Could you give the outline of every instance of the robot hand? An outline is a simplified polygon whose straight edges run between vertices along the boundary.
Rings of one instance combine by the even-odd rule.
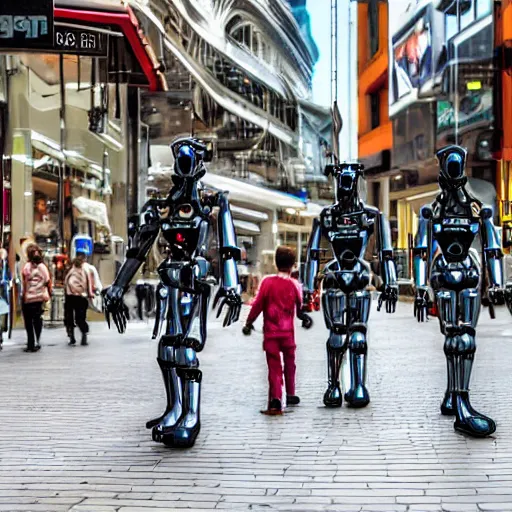
[[[504,305],[506,301],[505,297],[506,291],[504,288],[493,286],[488,289],[488,298],[490,303],[497,306]]]
[[[305,329],[309,330],[313,325],[313,320],[310,315],[302,311],[300,312],[299,312],[297,316],[302,322],[302,327]]]
[[[414,316],[417,318],[418,322],[424,322],[428,317],[428,307],[429,299],[428,288],[424,287],[418,287],[416,291],[416,297],[414,303]]]
[[[223,324],[223,327],[228,326],[238,321],[240,315],[242,303],[240,295],[233,289],[227,289],[220,287],[214,301],[213,308],[215,308],[220,299],[220,304],[216,318],[220,317],[225,306],[228,308]]]
[[[394,313],[396,310],[396,304],[398,300],[398,285],[387,285],[383,291],[382,291],[378,301],[377,311],[380,311],[384,302],[386,303],[386,313]]]
[[[243,334],[247,336],[251,335],[252,331],[254,330],[254,326],[252,325],[245,325],[242,329]]]
[[[112,285],[104,290],[102,292],[106,320],[109,328],[110,328],[110,319],[111,315],[119,333],[125,333],[127,322],[129,318],[129,311],[123,300],[124,290],[121,286]]]

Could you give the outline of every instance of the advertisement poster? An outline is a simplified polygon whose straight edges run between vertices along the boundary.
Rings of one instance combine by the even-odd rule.
[[[389,113],[392,117],[416,101],[427,101],[432,99],[436,65],[442,48],[443,30],[443,14],[436,10],[431,2],[392,2],[390,4],[390,12],[397,12],[396,16],[389,16],[389,84]]]

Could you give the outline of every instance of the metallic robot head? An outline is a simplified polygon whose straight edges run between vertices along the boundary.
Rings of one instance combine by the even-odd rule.
[[[465,174],[465,169],[467,154],[466,150],[460,146],[453,145],[440,149],[436,155],[439,161],[440,167],[439,183],[442,188],[459,188],[465,185],[467,178]]]
[[[360,177],[362,176],[364,167],[358,163],[344,163],[342,164],[333,166],[329,166],[326,170],[326,174],[332,174],[336,181],[336,199],[339,201],[345,201],[357,197],[358,193],[358,182]]]
[[[176,175],[182,178],[193,178],[198,179],[200,173],[204,173],[202,164],[206,148],[202,143],[195,139],[189,138],[175,140],[171,145],[175,161],[175,171]]]

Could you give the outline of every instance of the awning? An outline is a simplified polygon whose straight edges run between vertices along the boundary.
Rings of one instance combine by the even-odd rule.
[[[211,173],[207,173],[201,180],[204,186],[228,192],[230,201],[254,206],[272,210],[276,209],[291,208],[298,210],[306,210],[306,204],[294,196],[266,188],[253,185],[249,183],[218,175]]]
[[[256,235],[262,233],[258,225],[250,222],[234,219],[233,222],[237,233],[243,234]]]
[[[108,217],[106,204],[101,202],[82,197],[77,197],[73,199],[73,206],[79,213],[75,216],[79,220],[87,220],[96,223],[98,227],[104,228],[110,232],[110,227]]]
[[[312,202],[308,202],[306,206],[308,208],[304,211],[300,211],[299,214],[302,217],[319,217],[324,208],[324,207],[318,204]]]
[[[231,205],[231,210],[232,214],[235,219],[247,220],[257,222],[264,222],[268,221],[269,217],[266,213],[253,210],[234,205]]]
[[[160,64],[148,40],[144,36],[141,28],[131,9],[120,2],[104,1],[97,0],[93,2],[89,0],[85,3],[69,2],[65,0],[57,0],[54,10],[55,23],[67,21],[82,26],[118,27],[124,35],[146,78],[150,91],[167,90],[167,85],[160,69]],[[121,4],[122,10],[118,9]]]

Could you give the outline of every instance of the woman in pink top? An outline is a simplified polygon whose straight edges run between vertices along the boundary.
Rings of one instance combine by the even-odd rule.
[[[297,280],[291,278],[291,272],[296,260],[295,252],[291,248],[281,246],[277,248],[275,257],[278,274],[266,277],[262,280],[258,293],[248,317],[243,331],[247,336],[253,328],[253,324],[259,315],[263,312],[264,322],[264,339],[263,348],[266,354],[268,367],[269,391],[269,399],[268,410],[263,412],[270,414],[282,414],[282,404],[283,370],[281,362],[281,352],[284,360],[284,378],[286,386],[287,400],[287,405],[297,405],[300,401],[299,397],[295,395],[295,375],[296,371],[295,358],[296,348],[294,326],[296,313],[303,321],[303,327],[310,328],[312,324],[311,318],[301,312],[302,304],[302,292],[301,287]]]
[[[65,278],[65,324],[69,339],[70,337],[69,345],[73,346],[77,343],[74,332],[75,326],[75,321],[82,334],[81,345],[85,346],[88,345],[87,336],[89,329],[87,321],[87,312],[89,305],[89,299],[94,298],[93,281],[93,277],[86,260],[86,254],[79,251],[72,265]]]
[[[36,352],[41,348],[39,343],[43,325],[42,317],[43,311],[43,304],[50,300],[52,289],[50,274],[48,269],[43,262],[42,253],[40,249],[37,245],[33,244],[28,246],[27,251],[28,262],[24,266],[22,272],[22,309],[27,335],[27,345],[26,352]]]

